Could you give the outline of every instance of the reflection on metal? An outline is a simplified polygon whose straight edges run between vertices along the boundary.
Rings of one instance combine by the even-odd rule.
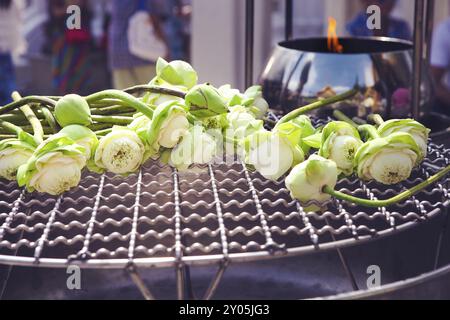
[[[376,112],[399,117],[409,115],[411,108],[411,87],[413,79],[413,47],[411,42],[387,38],[339,38],[344,50],[344,54],[328,53],[326,38],[315,38],[301,39],[283,42],[276,47],[270,60],[262,76],[262,81],[265,95],[271,106],[288,111],[310,102],[328,94],[339,93],[357,86],[360,90],[360,94],[354,104],[348,107],[353,111],[352,116],[364,116],[368,113]],[[424,92],[422,100],[424,105],[429,101],[429,81],[424,81]]]

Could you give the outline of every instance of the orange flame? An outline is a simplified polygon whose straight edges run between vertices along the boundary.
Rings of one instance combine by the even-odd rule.
[[[337,34],[337,22],[333,17],[329,17],[328,36],[328,49],[330,52],[341,53],[342,53],[344,48],[343,47],[339,42],[339,40]]]

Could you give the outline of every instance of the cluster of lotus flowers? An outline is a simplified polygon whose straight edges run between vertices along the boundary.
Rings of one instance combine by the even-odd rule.
[[[264,122],[269,106],[263,97],[261,87],[255,85],[243,93],[227,85],[217,88],[207,84],[198,84],[197,72],[188,63],[180,61],[167,62],[161,58],[157,64],[157,75],[148,85],[134,89],[145,91],[139,99],[124,91],[106,90],[87,97],[72,95],[54,98],[54,106],[51,97],[17,99],[13,104],[0,108],[0,120],[7,111],[20,107],[34,129],[34,135],[11,123],[1,120],[0,125],[17,135],[0,141],[0,177],[18,182],[19,186],[26,186],[27,190],[56,195],[78,186],[84,168],[97,173],[109,172],[125,176],[135,172],[149,159],[159,160],[180,170],[188,170],[193,164],[207,164],[227,152],[237,153],[244,163],[268,179],[277,180],[287,175],[285,182],[293,197],[303,203],[327,201],[331,196],[345,197],[334,190],[340,176],[356,174],[363,180],[374,180],[387,185],[396,184],[408,178],[414,167],[418,166],[426,156],[429,130],[416,121],[410,119],[379,121],[377,126],[368,125],[360,126],[342,121],[335,121],[321,128],[315,128],[305,112],[350,96],[347,94],[298,109],[282,118],[271,131],[264,129]],[[94,117],[91,111],[101,105],[106,108],[132,107],[135,111],[128,120],[123,117],[111,118],[128,125],[115,125],[100,131],[90,130]],[[42,113],[55,132],[44,140],[43,131],[27,102],[45,103],[52,111]],[[347,195],[346,200],[358,200]]]

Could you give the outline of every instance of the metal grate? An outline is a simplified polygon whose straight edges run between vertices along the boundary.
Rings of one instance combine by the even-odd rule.
[[[401,204],[386,208],[368,209],[336,200],[330,201],[327,212],[319,213],[306,212],[300,204],[291,198],[283,182],[272,182],[248,170],[243,163],[237,161],[232,164],[198,166],[194,172],[182,173],[155,162],[148,162],[141,171],[126,178],[110,175],[86,174],[79,188],[58,197],[45,197],[24,192],[13,182],[0,181],[0,263],[11,265],[54,267],[65,267],[70,263],[90,268],[160,267],[202,265],[233,261],[247,261],[306,254],[320,250],[337,249],[358,244],[415,226],[437,215],[450,204],[450,179],[442,181]],[[387,188],[374,182],[364,183],[354,178],[341,180],[337,189],[359,196],[373,199],[389,197],[420,182],[450,163],[450,149],[430,143],[428,158],[404,184]]]

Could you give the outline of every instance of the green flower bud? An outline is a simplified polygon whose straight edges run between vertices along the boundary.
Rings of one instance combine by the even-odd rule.
[[[188,89],[190,89],[196,85],[198,81],[198,76],[196,72],[189,63],[182,61],[173,61],[169,63],[165,59],[159,58],[157,62],[157,78],[172,85],[185,87]]]
[[[80,96],[74,94],[70,94],[65,96],[58,101],[55,108],[55,116],[57,121],[61,127],[64,127],[75,124],[86,126],[90,125],[92,122],[91,116],[91,112],[88,104],[84,98]]]
[[[217,89],[212,86],[207,84],[206,84],[196,86],[189,91],[185,97],[186,105],[190,110],[190,113],[199,118],[205,118],[227,113],[228,109],[227,105],[225,101]]]
[[[95,150],[99,142],[97,137],[94,132],[87,128],[83,126],[77,125],[71,125],[62,129],[58,134],[67,136],[71,139],[77,144],[85,148],[86,161],[88,161],[92,158],[95,153]]]
[[[261,86],[253,86],[247,90],[244,94],[245,100],[243,101],[243,105],[249,108],[252,113],[254,114],[257,119],[263,119],[269,110],[269,106],[267,102],[263,97],[263,92]]]
[[[244,98],[243,94],[237,89],[233,89],[228,83],[228,85],[224,85],[218,88],[218,90],[221,95],[225,100],[228,106],[231,107],[235,106],[242,105]]]

